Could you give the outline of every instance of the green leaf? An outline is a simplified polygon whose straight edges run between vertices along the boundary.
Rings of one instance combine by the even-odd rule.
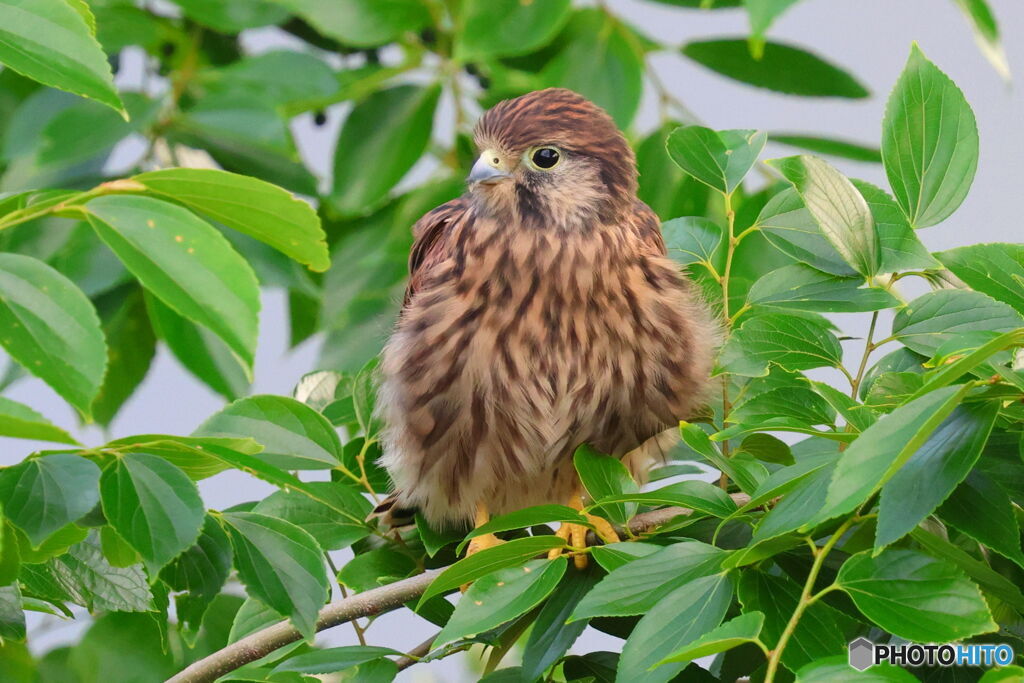
[[[812,474],[824,467],[834,464],[839,453],[825,453],[820,455],[804,456],[792,464],[772,472],[757,488],[751,496],[750,501],[739,508],[733,516],[758,507],[771,500],[782,496]]]
[[[1024,568],[1024,555],[1022,551],[1021,534],[1013,503],[1005,491],[983,471],[973,471],[965,478],[938,510],[938,515],[943,521]]]
[[[428,602],[431,598],[455,589],[464,584],[501,569],[512,566],[519,566],[528,560],[551,549],[564,546],[564,540],[554,536],[538,536],[512,540],[495,547],[483,550],[460,560],[446,569],[434,580],[421,597],[416,608],[418,609]]]
[[[764,147],[767,138],[765,133],[751,130],[734,130],[716,131],[700,126],[686,126],[677,129],[670,134],[667,141],[668,153],[677,165],[696,179],[714,189],[725,194],[732,193],[753,166]]]
[[[689,662],[699,658],[719,653],[739,646],[745,643],[757,642],[764,622],[764,616],[762,612],[753,611],[745,613],[722,624],[691,643],[662,660],[659,665],[671,662]]]
[[[149,611],[153,609],[151,592],[141,565],[124,568],[113,568],[103,556],[98,538],[94,531],[85,541],[69,547],[68,552],[53,558],[45,565],[38,565],[54,583],[67,593],[67,599],[90,610],[129,611]],[[23,564],[23,581],[25,568]]]
[[[473,529],[459,546],[456,552],[460,554],[470,539],[486,534],[530,527],[555,522],[569,522],[582,525],[589,526],[589,522],[581,513],[574,509],[563,505],[547,504],[534,506],[495,517],[491,519],[486,523]]]
[[[417,513],[415,517],[415,522],[420,539],[429,557],[433,558],[440,550],[449,545],[460,542],[462,538],[462,534],[451,529],[436,529],[432,527],[421,514]]]
[[[372,510],[372,505],[363,495],[343,482],[308,482],[306,486],[318,492],[319,496],[333,501],[333,506],[312,498],[305,492],[287,490],[277,491],[257,504],[253,512],[285,520],[303,529],[313,536],[324,550],[335,550],[347,547],[370,534],[370,529],[364,521]],[[345,511],[339,515],[339,509]]]
[[[741,575],[737,589],[739,599],[745,612],[756,610],[764,614],[763,628],[760,638],[769,649],[776,647],[790,617],[800,601],[802,587],[786,575],[778,576],[757,570],[746,570]],[[782,655],[782,664],[794,671],[814,660],[843,652],[847,645],[843,632],[837,619],[837,612],[822,602],[811,604],[801,617]]]
[[[546,601],[535,619],[523,651],[522,677],[526,680],[537,680],[547,668],[563,657],[587,626],[587,620],[581,620],[570,624],[566,623],[578,604],[597,582],[598,576],[595,571],[581,572],[574,571],[564,576],[561,583]]]
[[[969,386],[963,385],[939,389],[901,406],[863,432],[848,448],[838,462],[825,503],[813,521],[820,522],[853,510],[889,481],[904,464],[924,445],[936,429],[961,401]]]
[[[721,227],[706,218],[696,217],[683,217],[667,221],[662,224],[662,231],[668,253],[671,258],[681,265],[686,266],[696,263],[706,264],[717,271],[724,269],[724,252],[720,249],[723,231]]]
[[[789,446],[778,438],[765,433],[756,433],[748,436],[743,439],[737,452],[746,453],[761,461],[781,465],[791,465],[795,463]]]
[[[147,197],[122,195],[97,197],[85,206],[87,219],[100,237],[149,291],[181,315],[212,330],[251,368],[255,351],[259,302],[258,283],[251,268],[216,229],[181,207]]]
[[[865,200],[850,181],[831,165],[817,157],[802,155],[773,160],[768,162],[793,184],[823,234],[847,263],[863,276],[869,277],[877,273],[881,264],[881,249],[872,214]]]
[[[982,53],[1000,75],[1009,83],[1012,79],[1010,68],[1005,51],[1001,43],[998,22],[985,0],[954,0],[970,22],[977,43]]]
[[[726,572],[692,580],[667,595],[642,618],[624,644],[616,680],[644,683],[667,682],[686,667],[684,663],[672,663],[650,670],[665,658],[685,645],[694,641],[718,626],[725,615],[733,597],[733,584]]]
[[[992,243],[967,246],[937,253],[936,257],[951,271],[973,289],[988,295],[999,301],[1012,305],[1019,313],[1024,314],[1024,245],[1003,243]]]
[[[386,656],[400,655],[401,653],[390,648],[375,646],[344,646],[322,649],[297,655],[288,659],[274,667],[273,673],[284,672],[295,672],[311,674],[325,674],[338,672]]]
[[[178,467],[194,480],[200,480],[229,469],[232,465],[223,461],[223,459],[206,451],[207,445],[250,455],[260,452],[263,448],[251,438],[230,439],[182,437],[154,434],[127,436],[107,443],[106,447],[126,451],[148,453],[160,456]]]
[[[360,553],[342,567],[338,574],[339,582],[357,592],[364,592],[405,578],[417,572],[418,568],[414,559],[408,555],[390,548],[382,547]]]
[[[575,621],[597,616],[632,616],[646,613],[657,605],[672,592],[684,584],[698,578],[712,575],[720,571],[721,564],[727,553],[721,549],[696,541],[689,540],[673,544],[614,569],[595,586],[581,601],[572,613],[571,620]]]
[[[897,306],[899,302],[894,296],[882,289],[863,286],[862,278],[839,278],[802,264],[793,264],[770,272],[757,280],[750,288],[747,299],[750,304],[778,308],[822,312],[859,312],[880,310]]]
[[[344,214],[361,214],[377,205],[422,156],[429,142],[434,113],[440,93],[438,85],[425,88],[410,85],[401,85],[374,93],[356,105],[347,118],[339,135],[334,164],[334,188],[331,199],[335,207]]]
[[[1010,683],[1016,683],[1024,678],[1024,667],[1012,665],[987,670],[978,680],[979,683],[997,683],[1001,682]]]
[[[256,55],[243,57],[220,68],[201,70],[195,77],[204,87],[221,96],[229,96],[237,93],[244,97],[248,93],[259,92],[261,100],[280,108],[289,113],[298,113],[340,94],[340,78],[324,60],[314,54],[284,49],[273,49]]]
[[[672,131],[679,127],[679,122],[667,121],[636,145],[637,168],[639,175],[638,197],[643,201],[663,219],[679,216],[694,216],[703,212],[707,204],[709,188],[683,172],[666,153],[666,141]]]
[[[317,181],[301,162],[285,118],[272,104],[251,93],[226,93],[214,92],[205,96],[179,117],[175,118],[167,133],[171,140],[206,150],[223,169],[248,175],[254,175],[293,191],[308,195],[317,194]]]
[[[97,302],[103,322],[103,331],[108,341],[108,365],[103,384],[92,405],[93,418],[101,425],[109,425],[119,410],[145,378],[156,352],[156,338],[146,312],[143,290],[135,285],[127,288],[117,290],[99,298]]]
[[[666,486],[652,491],[612,495],[596,500],[589,508],[599,508],[625,502],[633,502],[651,506],[665,505],[687,507],[700,512],[718,517],[726,517],[736,510],[735,503],[721,488],[701,480],[687,480]]]
[[[817,97],[865,98],[869,96],[869,91],[849,73],[811,53],[795,47],[770,41],[765,43],[763,57],[754,60],[744,39],[723,39],[692,42],[682,48],[683,54],[711,70],[728,77],[754,86],[794,95]]]
[[[1024,326],[1024,317],[1012,308],[979,292],[945,289],[927,293],[910,302],[906,307],[897,312],[892,325],[893,336],[910,349],[926,356],[932,356],[945,343],[954,336],[977,331],[1008,332]]]
[[[636,541],[622,542],[593,547],[590,551],[601,567],[610,572],[638,558],[647,556],[661,550],[662,546]]]
[[[770,27],[778,17],[798,0],[743,0],[749,18],[751,35],[749,40],[752,54],[757,60],[762,58],[765,44],[764,37]]]
[[[23,610],[21,592],[17,583],[11,585],[0,587],[0,639],[5,645],[11,641],[24,641],[26,634],[25,612]]]
[[[752,377],[762,376],[767,373],[769,363],[773,363],[787,370],[800,371],[821,367],[836,367],[841,364],[842,350],[828,323],[822,319],[777,313],[768,313],[746,319],[738,330],[734,331],[720,353],[718,362],[722,369],[735,374]]]
[[[98,483],[100,476],[99,468],[92,462],[76,455],[58,454],[32,458],[0,472],[0,501],[8,519],[26,533],[34,546],[38,546],[51,534],[82,517],[94,508],[99,501]]]
[[[0,396],[0,436],[47,441],[73,445],[78,445],[78,441],[64,430],[54,425],[43,416],[28,406],[4,397]]]
[[[124,114],[124,108],[115,88],[107,58],[82,15],[63,0],[3,0],[0,4],[0,62],[18,73],[49,86],[94,99]]]
[[[327,469],[338,465],[341,459],[341,442],[332,425],[321,415],[304,404],[283,396],[259,395],[238,400],[206,420],[192,435],[200,437],[252,437],[265,447],[257,458],[277,467],[289,469]]]
[[[295,627],[307,638],[312,637],[318,612],[327,600],[329,587],[321,550],[314,538],[302,529],[288,522],[257,513],[231,512],[220,515],[231,539],[235,555],[235,567],[249,594],[281,614],[289,617]]]
[[[505,568],[491,573],[476,580],[458,603],[453,615],[434,641],[434,648],[463,637],[488,631],[525,613],[537,605],[555,589],[566,570],[567,560],[563,556],[552,560],[543,559],[531,561],[522,566]]]
[[[977,587],[953,566],[920,553],[908,550],[888,550],[875,558],[863,551],[844,562],[836,580],[837,585],[849,595],[862,613],[886,631],[915,642],[950,642],[997,630],[985,601]]]
[[[361,0],[338,0],[328,3],[323,3],[316,0],[270,0],[275,3],[286,7],[307,21],[324,35],[335,39],[346,45],[357,47],[374,47],[394,41],[404,33],[418,31],[429,24],[431,19],[428,7],[418,0],[375,0],[368,2]]]
[[[107,156],[118,142],[134,132],[140,132],[153,123],[158,110],[158,103],[138,93],[123,93],[124,106],[131,117],[130,122],[108,107],[90,100],[80,100],[53,116],[42,129],[36,159],[41,166],[69,166],[88,162],[98,156]],[[81,135],[81,130],[90,130],[90,135]]]
[[[913,227],[924,228],[942,222],[957,209],[967,195],[975,174],[979,152],[978,132],[974,114],[959,88],[922,53],[914,43],[909,59],[888,101],[883,124],[882,154],[885,170],[896,197]]]
[[[879,187],[858,179],[852,179],[852,182],[868,204],[874,219],[881,249],[881,261],[880,272],[886,273],[912,269],[935,269],[942,266],[929,252],[909,223],[895,199]]]
[[[770,243],[785,254],[818,270],[841,276],[856,275],[856,271],[849,266],[825,237],[815,220],[804,206],[803,201],[795,189],[790,187],[773,196],[764,206],[754,224]]]
[[[29,371],[43,380],[88,418],[91,404],[101,385],[107,361],[107,351],[97,315],[90,301],[69,279],[41,261],[20,254],[2,253],[0,257],[0,326],[4,331],[0,342],[13,359]]]
[[[184,368],[214,391],[228,400],[235,400],[248,393],[251,378],[249,369],[221,338],[203,326],[194,323],[177,313],[147,291],[145,295],[145,302],[151,325],[155,333],[167,346]]]
[[[664,4],[689,8],[705,10],[726,9],[742,6],[743,0],[652,0]]]
[[[230,3],[222,2],[208,2],[208,0],[171,0],[182,9],[186,16],[203,25],[222,33],[234,34],[246,29],[261,27],[279,23],[287,17],[287,11],[266,0],[234,0]]]
[[[188,591],[198,598],[209,601],[217,596],[227,579],[232,565],[232,548],[227,534],[213,516],[206,514],[197,542],[179,555],[161,571],[160,576],[174,591]]]
[[[169,168],[136,175],[132,179],[143,184],[148,191],[162,198],[170,198],[220,223],[263,242],[315,271],[325,271],[330,265],[329,255],[319,217],[309,204],[277,186],[258,179],[214,169]]]
[[[809,472],[798,470],[792,473],[791,478],[782,481],[766,479],[762,486],[765,491],[778,490],[786,494],[761,521],[755,529],[750,549],[756,552],[737,553],[726,566],[739,566],[741,562],[748,563],[756,560],[761,550],[768,549],[767,557],[772,555],[770,542],[811,522],[821,511],[825,503],[831,481],[837,466],[836,460],[827,460],[821,466],[816,460],[813,468],[808,466]],[[758,499],[763,499],[764,495],[757,495]],[[801,463],[793,467],[800,467]]]
[[[773,142],[800,148],[819,154],[832,156],[856,161],[881,163],[881,153],[878,148],[835,138],[793,133],[770,133],[769,138]]]
[[[601,454],[585,444],[577,449],[573,459],[576,470],[585,489],[592,499],[596,500],[624,493],[635,493],[640,490],[626,468],[618,458]],[[603,510],[612,521],[621,525],[626,523],[636,512],[636,504],[609,504]]]
[[[104,514],[111,525],[141,556],[151,575],[156,575],[164,565],[195,542],[202,526],[205,510],[196,485],[178,468],[158,456],[138,453],[130,453],[119,458],[105,470],[100,482],[100,490]]]
[[[888,663],[880,663],[864,671],[856,671],[850,667],[848,654],[843,654],[814,661],[800,668],[796,675],[796,683],[913,683],[919,680],[912,674],[904,669]]]
[[[973,468],[991,431],[998,409],[994,404],[968,404],[959,406],[942,422],[922,445],[882,488],[875,544],[877,552],[911,531],[946,499]]]
[[[746,471],[721,453],[718,446],[712,442],[706,433],[696,424],[680,422],[680,434],[683,441],[689,448],[703,456],[706,460],[738,484],[743,491],[749,493],[757,488],[758,482],[748,475]]]
[[[606,110],[621,129],[627,128],[637,112],[643,89],[644,47],[636,33],[609,13],[591,8],[576,10],[566,29],[556,41],[562,48],[545,66],[540,74],[541,82],[547,86],[568,88],[581,94]]]
[[[541,3],[524,3],[519,0],[469,0],[461,6],[460,25],[455,34],[455,58],[462,61],[468,61],[528,54],[548,44],[554,38],[570,16],[571,0],[557,0]]]
[[[782,387],[757,394],[735,407],[726,418],[727,423],[756,424],[779,418],[791,418],[812,425],[833,425],[836,421],[836,413],[830,404],[818,394],[808,388],[798,387]]]
[[[927,531],[920,526],[911,531],[911,537],[926,551],[937,558],[952,563],[964,572],[989,594],[1008,603],[1018,610],[1024,609],[1024,595],[1018,586],[1001,574],[992,569],[987,562],[976,559],[965,551],[947,540]]]

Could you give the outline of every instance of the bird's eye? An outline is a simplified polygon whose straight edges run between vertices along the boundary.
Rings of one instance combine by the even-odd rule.
[[[542,147],[533,152],[532,159],[533,164],[537,167],[545,170],[553,168],[559,161],[560,155],[557,149],[550,147]]]

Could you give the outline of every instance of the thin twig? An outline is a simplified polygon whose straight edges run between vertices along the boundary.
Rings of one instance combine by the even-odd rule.
[[[399,671],[406,669],[416,663],[430,652],[432,645],[438,634],[434,634],[411,650],[406,655],[394,660]]]
[[[194,663],[168,680],[167,683],[206,683],[241,667],[293,642],[300,640],[303,636],[289,622],[285,621],[256,632]],[[332,603],[321,609],[315,627],[318,632],[347,622],[355,618],[381,614],[392,610],[422,595],[441,570],[431,570],[421,574],[379,588],[366,591]]]

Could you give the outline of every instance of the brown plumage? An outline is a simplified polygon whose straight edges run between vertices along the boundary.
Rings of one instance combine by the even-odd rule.
[[[610,117],[600,108],[570,90],[548,89],[499,103],[481,117],[474,135],[481,151],[466,194],[429,212],[415,224],[408,290],[397,327],[384,352],[380,403],[387,425],[383,463],[395,483],[394,510],[420,509],[434,525],[472,520],[479,503],[498,514],[540,503],[565,503],[578,486],[571,454],[582,443],[623,458],[640,475],[663,450],[659,435],[672,428],[700,402],[707,382],[717,330],[707,311],[666,253],[656,215],[636,197],[637,176],[634,154]]]

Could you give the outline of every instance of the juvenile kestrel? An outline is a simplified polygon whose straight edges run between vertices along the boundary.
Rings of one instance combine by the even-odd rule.
[[[637,171],[632,150],[606,111],[568,89],[545,89],[499,103],[480,117],[474,139],[481,153],[468,178],[468,193],[427,213],[413,226],[414,242],[409,260],[410,280],[396,329],[384,351],[380,402],[387,425],[383,461],[397,489],[381,510],[399,518],[417,509],[434,525],[460,523],[543,503],[580,504],[580,484],[571,460],[581,443],[621,458],[640,476],[663,452],[659,435],[676,426],[700,402],[708,380],[716,329],[709,313],[667,255],[655,213],[636,197]],[[492,537],[479,537],[470,551],[498,542]]]

